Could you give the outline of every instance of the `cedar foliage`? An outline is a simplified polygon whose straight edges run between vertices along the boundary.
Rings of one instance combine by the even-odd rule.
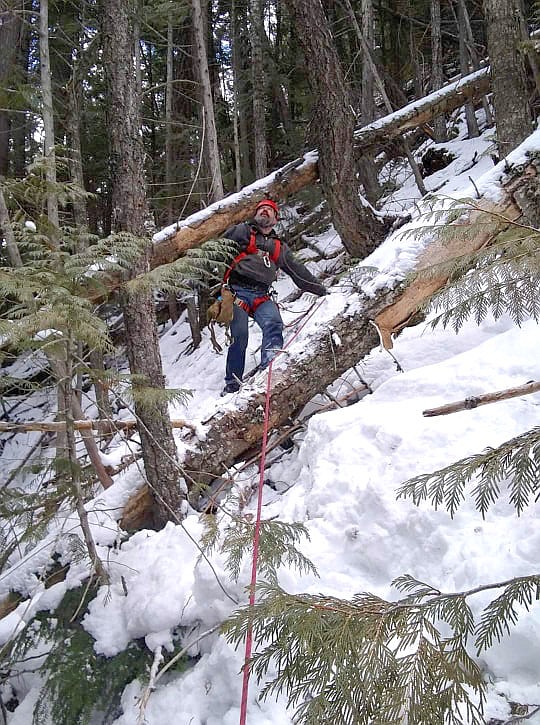
[[[478,662],[467,651],[473,641],[478,656],[509,633],[522,611],[528,611],[539,597],[540,574],[535,573],[503,582],[484,584],[464,592],[446,593],[407,574],[392,583],[403,596],[396,601],[387,601],[368,593],[359,593],[349,601],[321,595],[290,595],[274,583],[260,584],[256,606],[237,610],[222,628],[230,641],[238,645],[252,626],[257,647],[251,661],[252,672],[263,683],[262,698],[285,693],[290,707],[295,708],[295,722],[307,725],[330,722],[342,725],[421,725],[482,724],[487,682]],[[540,280],[540,231],[532,226],[514,225],[491,246],[451,263],[449,284],[431,300],[431,309],[439,312],[432,324],[452,325],[457,332],[470,316],[479,324],[490,311],[496,318],[507,312],[518,325],[528,318],[540,319],[536,294]],[[504,443],[439,470],[413,478],[398,488],[398,497],[410,497],[416,505],[427,499],[436,507],[443,506],[453,515],[464,499],[467,483],[475,483],[470,494],[482,516],[504,491],[518,514],[537,497],[540,483],[540,428],[534,428]],[[448,214],[457,220],[474,202],[461,202],[435,214],[442,227],[434,233],[455,233],[455,227],[448,227]],[[476,593],[503,590],[475,617],[468,602]],[[442,266],[421,273],[439,274]],[[489,218],[481,217],[477,224],[490,224]],[[475,234],[474,224],[465,233]]]

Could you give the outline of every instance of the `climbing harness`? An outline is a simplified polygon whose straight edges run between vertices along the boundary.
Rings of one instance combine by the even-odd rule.
[[[274,359],[269,362],[266,390],[263,430],[259,468],[259,475],[257,509],[254,534],[251,579],[249,590],[249,605],[250,610],[255,604],[255,594],[257,578],[257,568],[259,549],[263,492],[265,463],[268,437],[269,423],[271,380]],[[249,621],[246,635],[245,658],[243,670],[243,679],[239,725],[246,725],[250,670],[250,663],[253,641],[253,632],[251,620]],[[276,357],[283,353],[319,308],[323,300],[320,300],[318,304],[313,306],[291,338],[286,343],[283,350],[278,351]]]
[[[271,265],[270,260],[276,265],[281,252],[281,242],[276,236],[273,253],[260,251],[256,244],[256,238],[257,232],[255,228],[251,226],[250,237],[247,247],[234,258],[225,273],[223,279],[223,289],[230,289],[228,283],[229,278],[234,268],[245,258],[250,254],[262,254],[264,264],[268,269]],[[253,317],[258,307],[271,299],[270,294],[264,294],[255,298],[251,305],[235,296],[234,303],[252,317]]]
[[[250,254],[262,254],[264,263],[266,267],[270,268],[270,260],[276,265],[281,252],[281,242],[276,236],[273,253],[265,252],[260,251],[256,244],[256,240],[257,230],[252,227],[250,233],[250,238],[247,247],[234,258],[226,271],[224,275],[223,282],[226,285],[233,270],[242,260]]]

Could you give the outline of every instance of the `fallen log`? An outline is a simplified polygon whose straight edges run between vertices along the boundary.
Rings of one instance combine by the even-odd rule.
[[[255,182],[241,191],[226,198],[157,233],[154,237],[154,246],[151,266],[155,267],[174,261],[186,251],[197,246],[210,239],[220,237],[229,226],[243,221],[254,213],[257,202],[266,196],[283,200],[316,181],[319,176],[317,151],[311,151],[302,158],[295,160],[261,180]],[[467,76],[364,127],[355,131],[355,144],[362,151],[367,151],[418,126],[443,113],[449,112],[469,101],[477,99],[484,95],[490,88],[489,67]]]
[[[473,235],[465,235],[458,233],[453,237],[438,235],[420,256],[415,266],[416,276],[394,303],[377,315],[375,323],[379,329],[382,343],[386,349],[391,349],[393,344],[392,337],[409,324],[427,300],[446,283],[448,276],[445,272],[421,274],[437,266],[479,250],[493,242],[495,238],[523,216],[523,199],[529,199],[531,187],[538,192],[538,170],[534,164],[529,164],[521,175],[512,178],[504,185],[504,197],[496,203],[485,199],[470,207],[468,216],[460,219],[454,223],[457,232],[459,226],[473,227],[482,218],[482,224],[477,226],[477,233]]]

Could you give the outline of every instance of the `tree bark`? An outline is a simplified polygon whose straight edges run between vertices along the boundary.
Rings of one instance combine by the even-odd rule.
[[[486,22],[487,41],[491,67],[498,147],[500,156],[504,157],[509,153],[531,133],[533,129],[523,54],[520,48],[522,39],[519,16],[518,0],[483,0],[483,4]]]
[[[166,216],[168,225],[173,222],[173,201],[174,189],[172,185],[173,179],[173,168],[174,164],[173,155],[173,89],[174,73],[173,22],[172,11],[168,15],[167,34],[166,86],[165,121],[165,188],[167,197],[166,206],[167,212]]]
[[[431,65],[432,63],[431,78],[432,90],[437,90],[444,86],[444,79],[442,61],[441,9],[440,0],[431,0],[430,10],[431,20]],[[439,116],[434,119],[433,125],[436,142],[443,142],[447,140],[446,123],[444,116]]]
[[[372,57],[374,46],[374,17],[372,0],[362,0],[362,27],[360,28],[353,9],[350,0],[345,0],[345,5],[357,32],[362,50],[361,118],[363,125],[368,124],[376,118],[375,107],[374,88],[375,78]],[[371,203],[375,204],[382,194],[382,189],[379,182],[377,168],[374,163],[373,155],[367,152],[360,157],[360,173],[366,196]]]
[[[480,69],[480,58],[475,46],[475,42],[468,10],[466,5],[465,0],[458,0],[460,5],[464,24],[466,29],[467,46],[474,72]],[[486,96],[482,96],[482,105],[484,112],[487,126],[490,127],[494,125],[494,120],[490,104]]]
[[[267,174],[266,118],[265,109],[265,91],[266,81],[263,63],[263,36],[264,32],[263,19],[263,6],[260,0],[250,0],[250,19],[251,31],[250,36],[252,52],[252,89],[254,146],[255,174],[257,178],[264,178]]]
[[[108,83],[110,144],[112,171],[113,224],[116,231],[124,231],[139,237],[145,236],[145,223],[147,212],[144,180],[143,149],[141,137],[139,99],[136,89],[133,61],[133,34],[132,21],[134,6],[129,0],[107,0],[104,4],[103,33],[104,64]],[[153,402],[146,402],[144,397],[135,397],[135,411],[139,424],[139,431],[146,475],[157,504],[157,526],[161,521],[183,516],[185,496],[179,481],[175,446],[166,402],[157,394]],[[164,379],[160,357],[153,298],[151,293],[139,292],[135,295],[123,292],[123,313],[128,357],[131,373],[142,376],[144,387],[158,391],[164,391]],[[149,243],[144,253],[131,269],[130,276],[142,273],[149,269],[151,246]]]
[[[222,199],[224,195],[218,141],[209,71],[203,19],[202,13],[201,0],[192,0],[193,18],[193,25],[195,37],[196,65],[201,90],[203,111],[203,129],[208,162],[211,178],[210,198],[212,202]]]
[[[315,97],[314,123],[319,149],[319,168],[321,181],[335,227],[347,251],[354,257],[364,258],[376,248],[383,237],[384,229],[380,221],[361,200],[353,138],[355,119],[346,87],[345,81],[321,0],[286,0],[294,15],[299,37],[306,61],[311,67],[309,78]]]
[[[54,187],[56,183],[56,169],[55,146],[52,89],[48,34],[48,0],[41,0],[39,18],[39,38],[41,81],[43,112],[44,138],[44,156],[46,164],[46,177],[49,187],[47,194],[47,207],[48,219],[52,229],[52,238],[57,237],[59,224],[57,192]]]
[[[458,11],[456,15],[453,1],[451,5],[455,18],[459,36],[459,46],[460,68],[462,76],[469,74],[469,54],[467,46],[467,37],[466,39],[467,27],[464,10],[465,8],[464,2],[458,1]],[[468,138],[477,138],[480,134],[473,104],[469,102],[465,104],[465,114],[468,132]]]
[[[21,0],[14,0],[10,2],[3,2],[0,6],[0,49],[0,88],[8,87],[15,66],[21,31],[21,13],[23,5]],[[10,116],[9,112],[5,110],[0,110],[0,176],[7,175],[9,166]]]

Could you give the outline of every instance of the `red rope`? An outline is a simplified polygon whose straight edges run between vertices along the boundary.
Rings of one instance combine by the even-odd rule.
[[[253,545],[253,553],[249,600],[249,609],[255,605],[255,593],[257,577],[257,567],[259,548],[264,477],[264,472],[269,424],[270,397],[272,368],[273,360],[269,364],[268,371],[263,428],[263,432],[259,470],[259,476],[257,509]],[[250,672],[250,662],[253,640],[252,624],[250,619],[246,635],[245,658],[243,672],[243,680],[241,701],[240,720],[239,725],[246,725],[248,695]],[[295,333],[287,342],[284,348],[288,347],[318,308],[322,303],[322,299],[305,318],[302,325],[297,329]],[[281,354],[281,350],[276,356]]]
[[[252,608],[255,603],[255,591],[257,575],[257,566],[259,546],[262,503],[264,479],[264,468],[268,434],[269,420],[270,391],[272,368],[272,360],[268,368],[263,434],[261,455],[259,469],[260,472],[258,490],[257,512],[254,535],[252,567],[249,601],[249,607]],[[243,677],[243,681],[240,718],[240,725],[245,725],[247,713],[247,706],[250,671],[249,661],[251,657],[252,645],[253,637],[251,620],[248,625],[246,637],[245,658]]]

